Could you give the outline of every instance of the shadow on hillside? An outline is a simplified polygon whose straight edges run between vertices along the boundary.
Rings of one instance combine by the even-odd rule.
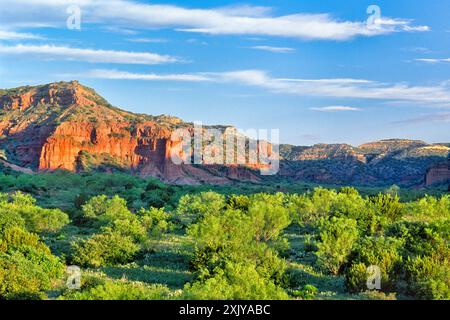
[[[291,161],[281,161],[279,176],[295,181],[302,181],[314,183],[322,183],[340,185],[352,185],[372,187],[384,187],[396,184],[403,187],[417,186],[423,184],[427,169],[436,164],[442,162],[445,158],[438,156],[423,156],[419,157],[410,157],[398,158],[390,157],[377,161],[373,161],[366,163],[361,162],[354,159],[334,159]]]
[[[102,269],[109,277],[117,279],[125,278],[132,281],[138,281],[148,283],[153,283],[164,284],[173,289],[178,289],[183,288],[184,284],[192,280],[194,276],[189,270],[189,258],[186,254],[175,252],[166,251],[162,252],[160,251],[145,254],[143,258],[136,263],[129,266],[117,267],[107,267]]]
[[[181,271],[155,268],[147,266],[132,266],[130,267],[110,267],[102,268],[102,271],[109,277],[115,279],[126,279],[132,281],[144,282],[150,284],[163,284],[172,289],[179,289],[183,288],[184,284],[192,280],[194,275],[186,271]]]

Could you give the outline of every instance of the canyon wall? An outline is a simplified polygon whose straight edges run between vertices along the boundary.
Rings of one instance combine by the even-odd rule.
[[[431,167],[427,171],[425,179],[425,185],[427,186],[431,186],[437,183],[448,182],[450,182],[450,160],[446,161],[448,162],[444,162]]]

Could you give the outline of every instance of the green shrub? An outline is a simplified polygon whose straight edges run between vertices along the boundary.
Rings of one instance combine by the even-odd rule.
[[[348,260],[350,254],[358,237],[357,221],[351,219],[334,217],[328,220],[323,220],[320,233],[320,239],[317,245],[318,249],[316,253],[318,260],[318,265],[322,268],[334,274],[338,274],[343,266]]]
[[[250,199],[248,196],[242,195],[232,195],[228,198],[227,203],[227,205],[229,209],[234,209],[238,210],[247,211],[250,205]]]
[[[248,210],[248,214],[251,219],[251,223],[255,229],[255,238],[257,241],[261,241],[268,242],[266,241],[277,239],[281,231],[287,227],[291,222],[289,211],[285,208],[269,201],[253,201]]]
[[[192,195],[188,194],[180,198],[177,210],[178,213],[184,215],[192,215],[199,219],[204,216],[212,214],[217,214],[221,212],[226,206],[226,202],[224,196],[214,192],[203,192],[197,195]]]
[[[73,263],[82,266],[92,267],[96,268],[104,266],[111,266],[117,264],[123,264],[131,261],[139,250],[140,249],[139,245],[135,243],[131,237],[112,232],[108,232],[95,235],[89,239],[74,245],[74,251],[72,259]]]
[[[45,291],[50,289],[53,282],[62,276],[63,272],[63,266],[57,257],[53,256],[47,246],[40,241],[38,236],[19,228],[11,228],[3,231],[0,235],[0,298],[11,299],[36,299],[45,297]]]
[[[279,258],[277,254],[260,236],[265,225],[264,219],[260,220],[263,223],[255,223],[254,216],[261,218],[255,211],[252,215],[244,213],[238,210],[227,210],[221,215],[207,215],[196,224],[192,225],[188,230],[188,234],[196,240],[196,246],[192,264],[200,275],[200,278],[206,278],[210,277],[229,262],[236,263],[245,263],[249,265],[253,265],[255,270],[262,276],[268,279],[271,279],[277,283],[281,283],[285,268],[285,262]],[[282,231],[278,228],[286,225],[283,224],[273,227],[271,240],[275,241],[277,235]]]
[[[2,233],[7,229],[11,228],[16,227],[23,229],[25,229],[25,221],[20,214],[16,211],[12,211],[0,205],[0,232]]]
[[[429,256],[433,254],[436,248],[440,246],[444,243],[449,240],[439,233],[438,225],[421,222],[403,222],[392,225],[387,231],[387,235],[397,238],[403,242],[403,256]]]
[[[284,290],[276,285],[271,281],[263,277],[255,270],[254,266],[242,263],[238,264],[228,263],[223,269],[217,270],[212,277],[202,281],[197,281],[192,284],[185,285],[183,298],[187,299],[210,300],[279,300],[288,299],[288,296]]]
[[[408,259],[405,268],[408,285],[409,294],[416,296],[423,299],[448,300],[450,299],[450,251],[447,246],[441,253],[436,253],[430,256],[420,256],[413,259]]]
[[[390,222],[395,222],[400,220],[404,216],[405,212],[404,205],[400,201],[399,195],[385,194],[379,194],[378,196],[371,198],[371,201],[374,205],[376,210],[381,216],[385,218]]]
[[[344,188],[341,192],[337,194],[334,200],[331,204],[330,211],[330,216],[352,219],[356,220],[360,235],[361,234],[374,234],[379,224],[379,218],[373,206],[370,206],[367,200],[361,197],[361,196],[354,188]]]
[[[351,260],[351,264],[345,273],[346,281],[346,285],[349,291],[354,292],[359,292],[367,290],[367,277],[368,279],[367,268],[370,266],[376,266],[380,268],[381,284],[381,290],[388,292],[395,290],[397,281],[399,280],[402,267],[402,261],[401,250],[403,243],[399,240],[393,238],[381,237],[365,237],[356,245]]]
[[[40,233],[45,232],[56,232],[69,223],[68,215],[58,209],[44,209],[36,206],[36,200],[29,195],[24,194],[20,192],[16,192],[11,195],[11,201],[5,200],[5,196],[1,202],[0,200],[0,216],[9,214],[13,216],[16,221],[19,221],[19,217],[24,221],[26,229],[32,232]]]
[[[118,196],[115,196],[110,199],[105,195],[101,195],[92,198],[84,205],[82,207],[84,217],[92,219],[100,225],[104,225],[112,222],[115,220],[125,219],[129,219],[133,217],[133,214],[128,210],[126,201]]]
[[[300,298],[303,300],[311,300],[315,299],[318,292],[318,290],[315,286],[311,285],[306,285],[300,290],[294,290],[292,293],[293,296],[299,298]]]
[[[123,237],[128,237],[132,239],[136,243],[142,243],[148,239],[148,232],[144,225],[136,218],[134,219],[129,219],[117,220],[113,221],[110,225],[103,227],[100,229],[102,233],[114,233]]]
[[[438,199],[431,196],[427,196],[415,202],[409,203],[407,207],[408,212],[412,217],[421,221],[435,221],[441,219],[450,219],[450,195],[445,195]]]
[[[146,284],[139,282],[129,282],[125,280],[113,281],[107,280],[92,287],[84,288],[80,291],[70,291],[64,294],[64,296],[60,299],[69,300],[162,300],[170,298],[170,290],[165,286],[157,284]]]
[[[147,210],[141,209],[138,213],[139,217],[142,224],[146,229],[149,235],[153,237],[159,237],[168,231],[170,227],[170,223],[168,221],[169,216],[164,210],[164,208],[156,209],[158,208],[151,208]]]

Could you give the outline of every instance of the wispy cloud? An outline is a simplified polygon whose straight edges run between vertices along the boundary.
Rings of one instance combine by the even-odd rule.
[[[423,103],[434,106],[449,107],[450,95],[449,83],[441,83],[435,86],[413,86],[402,83],[383,83],[362,79],[299,79],[291,79],[275,78],[260,70],[242,70],[222,73],[206,72],[175,75],[132,73],[114,70],[95,70],[79,75],[81,76],[111,79],[124,79],[145,80],[211,82],[244,85],[263,89],[278,94],[285,94],[303,96],[329,97],[347,99],[369,99],[394,102]],[[318,111],[358,111],[357,108],[345,106],[330,106]]]
[[[170,41],[168,39],[152,38],[131,38],[126,40],[130,42],[141,43],[166,43]]]
[[[402,83],[397,83],[391,84],[359,79],[284,79],[274,78],[265,72],[260,70],[243,70],[223,74],[222,77],[230,82],[236,83],[236,82],[269,90],[273,92],[305,96],[315,96],[326,97],[360,99],[371,99],[397,101],[417,102],[449,106],[450,96],[450,90],[447,83],[442,83],[435,86],[413,86]]]
[[[427,58],[423,58],[421,59],[416,59],[416,61],[421,62],[433,64],[444,63],[448,63],[450,62],[450,58],[443,59]]]
[[[109,25],[102,27],[102,30],[109,32],[118,34],[131,36],[139,34],[140,33],[136,30],[126,28],[117,26]]]
[[[0,54],[15,55],[23,55],[32,56],[45,59],[57,59],[79,61],[94,63],[132,64],[136,64],[151,65],[177,62],[176,58],[170,56],[144,52],[114,51],[116,50],[102,50],[75,48],[63,46],[43,45],[21,45],[9,46],[0,45]]]
[[[254,46],[249,48],[257,50],[272,52],[275,53],[291,53],[297,51],[293,48],[285,47],[264,46]]]
[[[440,112],[442,113],[429,114],[425,114],[412,118],[409,119],[392,122],[392,124],[399,125],[408,125],[426,123],[433,123],[446,122],[444,123],[450,122],[450,112]]]
[[[326,107],[320,107],[310,108],[310,110],[322,112],[333,112],[352,111],[361,111],[362,109],[354,107],[346,106],[328,106]]]
[[[150,74],[135,73],[115,70],[95,69],[82,74],[74,75],[69,76],[80,76],[84,77],[105,79],[120,80],[134,80],[157,81],[197,82],[212,81],[212,79],[206,76],[199,74],[160,74],[148,73]]]
[[[428,48],[424,47],[408,47],[410,48],[405,48],[402,50],[406,51],[420,53],[428,54],[432,52],[433,51]]]
[[[130,28],[172,28],[178,31],[219,35],[240,35],[286,37],[311,40],[346,40],[362,36],[373,36],[401,32],[423,32],[431,29],[427,26],[415,25],[413,20],[394,18],[378,19],[375,25],[368,26],[365,21],[350,21],[340,20],[326,13],[320,14],[310,14],[298,12],[287,15],[273,15],[271,8],[264,7],[246,6],[207,9],[187,8],[171,5],[158,5],[126,0],[98,0],[94,1],[80,0],[74,0],[70,3],[78,4],[82,9],[84,21],[105,24],[110,26],[121,25]],[[66,22],[65,10],[67,6],[67,1],[57,0],[17,0],[13,2],[6,0],[0,0],[2,7],[0,18],[4,23],[19,24],[31,21],[41,23],[59,23]]]
[[[24,33],[0,29],[0,40],[22,40],[39,39],[43,39],[42,37],[34,34],[28,33]]]

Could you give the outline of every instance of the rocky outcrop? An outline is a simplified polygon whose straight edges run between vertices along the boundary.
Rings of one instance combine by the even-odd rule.
[[[280,173],[281,176],[299,181],[305,181],[328,184],[351,185],[384,186],[395,184],[406,186],[415,186],[423,183],[423,178],[428,168],[447,158],[450,153],[450,148],[445,144],[428,144],[422,141],[398,139],[392,139],[364,144],[358,147],[342,144],[319,144],[311,147],[283,146],[279,149],[283,160]]]
[[[428,169],[426,173],[425,180],[425,185],[427,186],[431,186],[435,184],[441,183],[450,182],[450,160],[446,161],[448,162],[443,162],[433,166]],[[450,188],[450,183],[449,186]]]
[[[171,159],[172,153],[176,153],[182,158],[188,158],[192,155],[184,155],[179,142],[170,138],[175,129],[183,126],[191,130],[192,125],[175,118],[167,116],[157,117],[133,114],[113,107],[91,89],[85,87],[74,81],[69,83],[58,83],[35,87],[24,87],[12,90],[0,96],[2,114],[0,118],[0,135],[7,138],[0,141],[0,149],[5,149],[9,160],[22,167],[28,167],[38,171],[66,170],[75,172],[89,170],[123,170],[144,176],[153,176],[170,183],[189,184],[209,183],[216,184],[225,184],[234,180],[259,181],[258,175],[249,168],[232,166],[225,170],[216,165],[198,167],[186,164],[176,165]],[[257,164],[253,169],[259,169]]]
[[[97,124],[89,122],[67,122],[57,126],[55,130],[47,139],[43,146],[39,161],[39,170],[45,170],[64,169],[75,172],[77,160],[81,151],[85,151],[91,154],[107,154],[114,158],[119,162],[133,169],[145,163],[146,159],[152,159],[156,161],[161,161],[165,159],[170,147],[170,132],[162,129],[152,122],[148,122],[141,124],[132,131],[129,130],[130,123],[124,122],[121,123]]]

